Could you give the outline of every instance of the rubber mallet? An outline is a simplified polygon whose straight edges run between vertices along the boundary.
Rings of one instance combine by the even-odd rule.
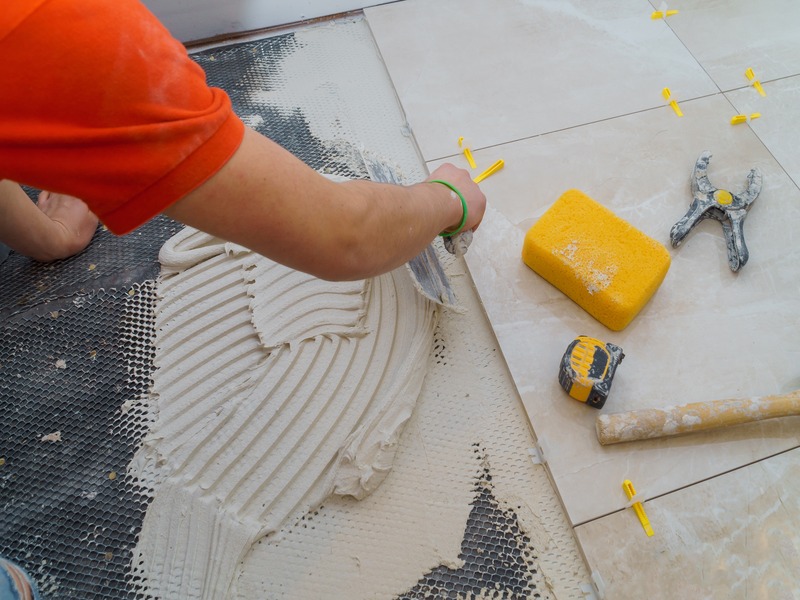
[[[800,389],[789,393],[745,399],[734,399],[699,402],[664,408],[645,409],[613,414],[599,415],[596,422],[597,437],[601,445],[679,435],[785,416],[800,415]]]

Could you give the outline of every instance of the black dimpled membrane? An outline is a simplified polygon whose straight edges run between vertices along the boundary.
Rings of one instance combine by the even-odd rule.
[[[124,472],[152,422],[145,401],[153,374],[155,282],[159,272],[158,253],[163,243],[183,226],[160,216],[125,237],[117,237],[100,228],[84,253],[46,266],[12,253],[0,266],[0,555],[20,563],[35,579],[44,597],[87,600],[148,597],[131,574],[130,561],[151,495]],[[476,484],[475,496],[461,549],[462,568],[439,568],[425,575],[414,588],[399,596],[403,599],[484,597],[488,590],[503,598],[537,598],[535,557],[530,540],[520,529],[514,512],[500,507],[492,494],[491,475],[487,470]],[[227,90],[238,114],[259,114],[264,118],[256,127],[318,171],[355,178],[367,178],[366,171],[354,166],[349,150],[315,138],[303,110],[253,103],[251,89],[270,90],[280,80],[274,77],[284,57],[300,48],[293,33],[205,51],[192,56],[205,69],[210,84]],[[25,189],[33,199],[37,190]]]

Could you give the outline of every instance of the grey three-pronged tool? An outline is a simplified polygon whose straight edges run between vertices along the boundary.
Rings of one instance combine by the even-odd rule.
[[[704,219],[712,218],[721,222],[727,245],[729,267],[735,272],[745,265],[749,257],[749,252],[744,240],[743,224],[750,206],[758,196],[762,187],[762,173],[756,168],[751,169],[747,177],[748,184],[746,189],[738,195],[715,187],[710,183],[707,174],[708,164],[712,155],[709,151],[704,151],[696,162],[691,183],[693,195],[693,200],[687,212],[671,229],[670,236],[673,247],[677,247],[696,224]]]

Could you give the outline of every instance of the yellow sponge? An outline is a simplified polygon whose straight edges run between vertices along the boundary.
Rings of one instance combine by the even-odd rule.
[[[596,319],[611,330],[620,331],[629,324],[660,286],[670,265],[670,256],[666,248],[578,190],[569,190],[560,197],[527,232],[523,247],[522,256],[524,263],[563,292]]]

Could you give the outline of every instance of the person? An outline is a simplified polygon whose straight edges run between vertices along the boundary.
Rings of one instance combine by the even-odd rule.
[[[21,198],[17,182],[50,191],[39,202],[39,215],[26,210],[30,224],[45,217],[74,233],[63,249],[75,252],[93,223],[81,203],[113,232],[124,235],[160,213],[211,234],[236,243],[293,268],[330,280],[362,279],[392,270],[416,256],[438,235],[479,227],[487,200],[467,171],[445,163],[433,171],[426,182],[405,186],[359,181],[334,182],[319,174],[270,139],[245,126],[235,114],[226,92],[206,85],[205,73],[139,0],[13,0],[0,13],[0,79],[4,84],[0,107],[0,205]],[[14,241],[38,236],[17,222]],[[62,253],[40,254],[33,258],[59,257]],[[38,244],[27,239],[28,249]]]
[[[41,597],[37,586],[26,570],[17,564],[0,556],[0,597],[4,600],[40,600]]]
[[[10,249],[41,262],[48,262],[69,257],[83,250],[90,243],[98,224],[98,219],[81,200],[67,195],[49,193],[45,191],[40,193],[36,205],[31,201],[19,185],[9,181],[0,181],[0,241]]]

